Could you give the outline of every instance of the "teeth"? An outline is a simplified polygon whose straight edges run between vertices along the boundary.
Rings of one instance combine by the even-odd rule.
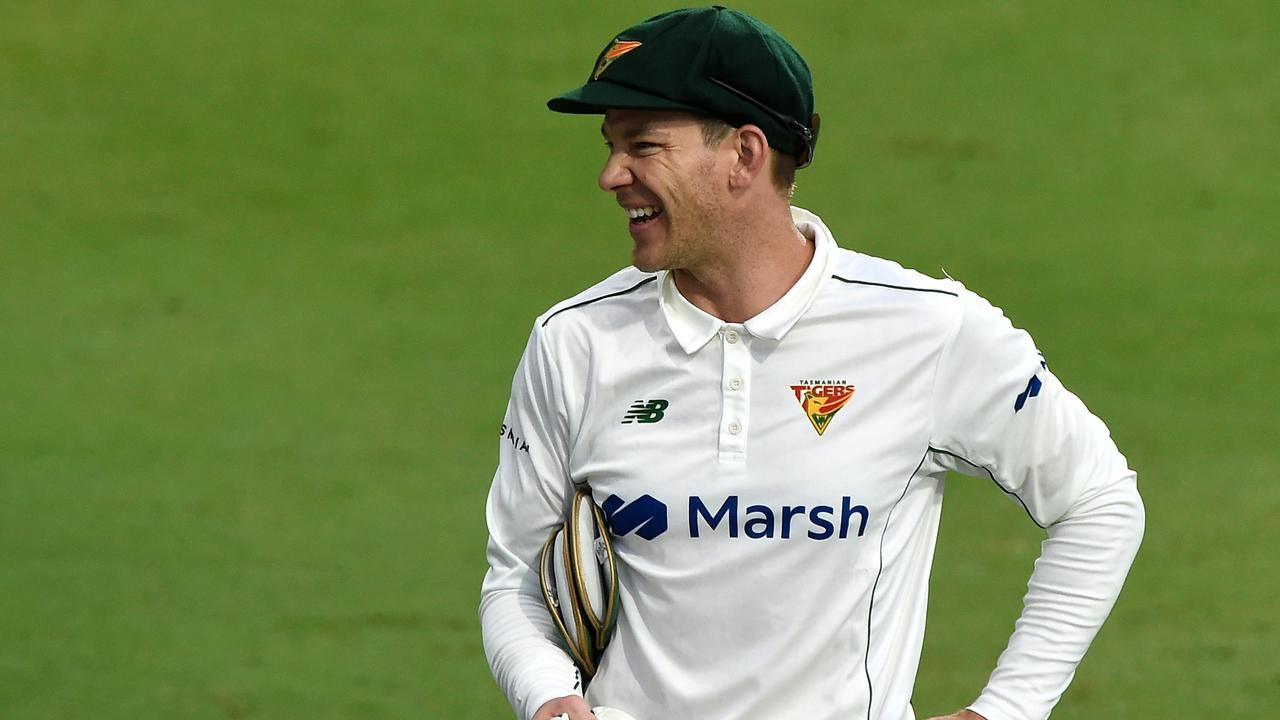
[[[657,214],[660,210],[655,206],[648,206],[640,208],[626,208],[628,214],[631,219],[636,219],[642,217],[648,217]]]

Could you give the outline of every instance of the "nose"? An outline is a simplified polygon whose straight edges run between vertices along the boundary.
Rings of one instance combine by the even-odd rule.
[[[599,187],[606,192],[613,192],[632,183],[633,178],[626,161],[627,155],[622,152],[611,152],[598,178]]]

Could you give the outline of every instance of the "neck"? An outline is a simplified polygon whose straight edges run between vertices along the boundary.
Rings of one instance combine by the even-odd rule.
[[[716,245],[726,251],[698,265],[673,271],[676,286],[683,296],[700,309],[726,322],[741,323],[754,317],[780,299],[801,277],[811,261],[815,250],[814,242],[801,234],[792,223],[788,209],[785,213],[773,213],[766,219],[734,228]]]

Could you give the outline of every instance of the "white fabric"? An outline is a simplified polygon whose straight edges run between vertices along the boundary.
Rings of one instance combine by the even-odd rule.
[[[538,593],[536,555],[580,485],[586,484],[611,517],[619,566],[621,611],[617,631],[587,694],[589,702],[623,709],[640,720],[748,720],[774,718],[906,720],[923,638],[928,580],[947,469],[986,478],[1017,499],[1049,535],[1029,583],[1026,607],[986,689],[971,707],[991,720],[1046,718],[1116,598],[1141,536],[1143,512],[1134,477],[1103,426],[1045,367],[1030,338],[989,304],[954,281],[932,279],[888,262],[839,248],[817,216],[795,209],[796,225],[815,242],[814,260],[797,284],[772,307],[743,324],[726,324],[687,303],[667,276],[625,270],[539,317],[515,377],[487,511],[490,539],[480,610],[486,650],[495,677],[522,719],[552,698],[582,691],[574,668],[560,648]],[[801,402],[819,407],[825,396],[806,398],[806,386],[853,395],[819,430]]]
[[[597,720],[634,720],[636,719],[624,712],[616,709],[605,707],[594,707],[591,712],[596,716]],[[563,714],[551,719],[554,720],[568,720],[568,714]]]

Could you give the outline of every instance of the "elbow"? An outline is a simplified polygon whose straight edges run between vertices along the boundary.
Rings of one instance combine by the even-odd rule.
[[[1145,533],[1145,523],[1146,517],[1145,506],[1137,488],[1135,476],[1134,481],[1127,483],[1130,508],[1130,529],[1133,547],[1135,552],[1141,543]]]
[[[1066,516],[1050,527],[1050,536],[1055,535],[1069,526],[1079,528],[1093,537],[1095,542],[1110,548],[1116,553],[1131,562],[1143,539],[1145,531],[1145,507],[1137,486],[1136,475],[1131,472],[1118,481],[1108,485],[1080,499]]]
[[[1131,473],[1127,477],[1112,486],[1092,500],[1090,510],[1110,534],[1117,550],[1131,562],[1138,550],[1144,537],[1146,516],[1144,503],[1138,489],[1135,474]]]

